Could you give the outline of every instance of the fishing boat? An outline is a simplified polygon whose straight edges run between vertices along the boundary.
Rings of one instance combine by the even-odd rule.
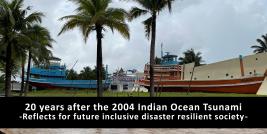
[[[84,89],[96,89],[97,87],[97,80],[67,80],[66,71],[66,67],[65,65],[61,65],[61,60],[59,59],[54,59],[50,61],[50,65],[48,66],[33,66],[30,70],[30,80],[29,82],[32,87],[41,88],[49,88],[47,89],[56,88],[65,88]],[[104,88],[108,88],[111,82],[110,82],[107,77],[106,80],[103,80],[103,86]]]
[[[162,56],[162,61],[154,66],[155,91],[164,92],[203,92],[226,93],[255,94],[267,94],[266,74],[267,64],[267,53],[259,54],[236,58],[214,63],[200,66],[196,67],[194,63],[180,65],[177,59],[177,55],[171,55],[168,53],[164,56]],[[149,89],[150,87],[150,78],[149,73],[150,65],[146,63],[144,70],[144,78],[137,83]]]

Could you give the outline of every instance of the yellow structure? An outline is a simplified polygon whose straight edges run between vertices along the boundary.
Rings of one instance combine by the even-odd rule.
[[[193,80],[208,80],[229,79],[236,79],[236,78],[252,76],[259,75],[263,75],[265,72],[267,68],[267,53],[260,53],[262,54],[257,54],[243,57],[244,76],[243,77],[241,71],[240,58],[236,58],[224,61],[214,63],[201,66],[195,68],[193,76]],[[193,71],[194,64],[193,63],[184,65],[184,80],[189,80],[191,79],[191,75]]]
[[[182,80],[190,80],[192,76],[192,80],[214,80],[231,79],[235,79],[245,77],[258,76],[262,76],[266,72],[267,66],[267,53],[262,53],[260,54],[250,55],[248,56],[237,58],[232,59],[214,63],[201,66],[197,67],[195,67],[193,75],[193,78],[192,75],[194,64],[193,63],[184,65],[182,69],[184,73],[182,78],[184,79]],[[266,78],[260,89],[258,94],[261,95],[267,95],[267,80]],[[242,67],[243,69],[244,76],[242,76]]]
[[[257,93],[257,95],[267,95],[267,78],[266,76],[260,88]]]

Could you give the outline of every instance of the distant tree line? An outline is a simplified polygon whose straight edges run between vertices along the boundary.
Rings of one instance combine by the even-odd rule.
[[[83,70],[82,69],[79,73],[73,69],[68,70],[66,71],[66,75],[68,80],[96,80],[97,78],[97,71],[96,66],[94,69],[90,69],[92,68],[88,66],[86,67],[84,67]],[[102,78],[104,81],[107,72],[106,71],[106,70],[103,66],[102,71]]]

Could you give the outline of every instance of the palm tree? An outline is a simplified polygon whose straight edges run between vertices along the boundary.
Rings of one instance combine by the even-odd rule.
[[[171,13],[172,5],[171,7],[173,0],[133,0],[135,1],[143,8],[134,7],[130,10],[130,14],[129,19],[132,20],[141,16],[149,14],[151,16],[142,23],[145,25],[145,29],[146,35],[148,39],[151,37],[150,60],[150,95],[151,97],[155,97],[154,86],[154,72],[155,56],[155,52],[156,34],[156,24],[157,16],[164,8],[168,8]]]
[[[83,80],[89,80],[94,79],[95,74],[93,74],[93,70],[89,67],[84,67],[83,70],[80,71],[79,78]]]
[[[23,6],[23,0],[14,0],[10,2],[6,0],[0,0],[0,13],[1,11],[0,18],[0,28],[1,26],[0,32],[2,36],[1,42],[6,49],[6,72],[5,70],[6,75],[5,88],[6,92],[6,96],[10,96],[10,91],[11,73],[12,63],[15,59],[19,58],[20,59],[22,63],[21,64],[25,63],[26,56],[26,52],[29,48],[29,44],[31,44],[31,39],[27,36],[26,36],[24,31],[32,24],[41,22],[41,16],[43,16],[43,14],[38,12],[35,12],[27,16],[27,11],[30,10],[30,6],[24,9]],[[24,65],[21,65],[23,70]],[[24,78],[25,77],[22,77],[22,82]]]
[[[21,68],[22,73],[21,94],[19,95],[22,95],[22,93],[27,91],[28,90],[29,80],[29,69],[27,69],[27,76],[26,85],[24,88],[24,71],[25,65],[24,67],[27,57],[27,51],[30,53],[32,46],[31,47],[33,41],[35,40],[31,40],[31,38],[26,34],[30,33],[28,31],[31,27],[31,26],[36,24],[37,23],[41,23],[42,17],[44,16],[43,13],[39,12],[34,12],[28,15],[27,16],[27,11],[32,9],[29,7],[28,7],[25,9],[20,11],[19,20],[19,28],[23,34],[29,37],[31,41],[26,45],[28,46],[24,46],[26,50],[23,54],[22,52],[21,59],[22,64],[21,66],[22,70]],[[28,54],[28,62],[29,64],[29,59],[31,59],[30,55]],[[28,67],[30,67],[29,65],[28,63]],[[22,0],[22,4],[23,2],[23,0]],[[37,34],[36,36],[38,36]]]
[[[5,74],[5,96],[9,97],[11,94],[11,71],[12,73],[11,66],[12,62],[11,61],[11,43],[9,42],[9,38],[7,33],[11,33],[13,29],[15,24],[13,15],[9,6],[9,3],[6,1],[0,0],[0,24],[1,42],[1,48],[6,50],[4,51],[5,55],[4,57],[5,59],[4,63],[5,65],[4,69],[3,67]],[[4,46],[5,48],[2,47]]]
[[[60,32],[59,35],[69,30],[73,29],[77,27],[80,28],[81,32],[82,32],[85,43],[86,42],[89,35],[91,33],[96,30],[97,46],[97,94],[98,98],[103,96],[102,77],[102,69],[103,65],[102,56],[102,45],[103,31],[107,30],[107,28],[110,28],[112,32],[115,30],[119,32],[124,38],[129,39],[130,35],[128,26],[125,22],[126,14],[127,14],[125,10],[118,8],[110,8],[109,6],[111,2],[111,0],[73,0],[71,1],[75,2],[78,6],[77,10],[76,8],[77,14],[63,17],[59,20],[67,20],[67,21]]]
[[[31,39],[31,43],[29,48],[28,46],[28,59],[27,70],[26,85],[25,96],[26,96],[29,89],[29,81],[30,75],[31,61],[33,60],[35,64],[47,64],[52,56],[52,52],[48,49],[53,47],[52,46],[51,44],[54,40],[51,37],[49,31],[45,28],[37,24],[33,24],[35,25],[29,25],[26,31],[24,31],[27,36]]]
[[[66,75],[68,80],[78,80],[79,75],[78,74],[74,69],[69,69],[71,70],[66,70]]]
[[[19,73],[20,66],[20,62],[21,62],[19,58],[18,59],[14,59],[11,65],[12,69],[11,67],[11,79],[13,76],[14,80],[16,78],[18,73]],[[4,73],[2,75],[2,76],[0,76],[1,77],[3,77],[5,80],[5,73],[6,67],[5,60],[3,61],[0,61],[0,72]],[[5,56],[3,58],[5,59]]]
[[[254,51],[254,53],[262,53],[267,52],[267,33],[266,35],[262,35],[263,40],[261,39],[257,39],[256,41],[261,45],[254,45],[250,48],[256,49]]]
[[[25,64],[27,55],[26,54],[26,50],[24,49],[20,49],[23,51],[19,53],[18,61],[19,60],[21,64],[21,90],[20,88],[21,92],[20,90],[20,96],[24,95],[23,94],[24,89],[25,87],[24,88],[25,78],[24,80],[25,74]]]
[[[25,45],[29,42],[29,38],[23,34],[21,32],[21,22],[20,18],[22,14],[23,14],[25,10],[22,10],[22,6],[23,0],[14,0],[10,2],[6,0],[0,0],[0,27],[1,43],[1,47],[6,50],[5,51],[5,96],[9,97],[10,95],[11,97],[11,78],[12,70],[14,67],[14,59],[16,59],[17,55],[21,55],[18,53],[23,52],[24,46]]]
[[[180,64],[182,64],[195,63],[195,66],[200,66],[202,62],[204,62],[202,59],[201,52],[197,52],[197,53],[193,50],[195,49],[191,49],[189,50],[188,50],[183,53],[184,55],[184,57],[180,57],[179,60],[180,60]]]

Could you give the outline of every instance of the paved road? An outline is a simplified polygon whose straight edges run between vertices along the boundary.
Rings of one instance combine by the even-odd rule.
[[[121,134],[170,134],[267,134],[267,129],[0,129],[0,131],[2,131],[6,133],[7,134],[63,134],[61,133],[68,134]]]

